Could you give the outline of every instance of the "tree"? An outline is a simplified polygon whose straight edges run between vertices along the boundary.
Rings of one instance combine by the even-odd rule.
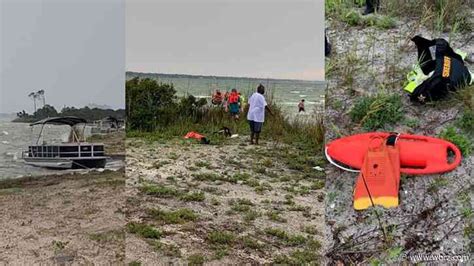
[[[33,99],[34,105],[34,111],[35,113],[37,109],[36,108],[36,104],[37,94],[34,92],[32,92],[27,96]]]
[[[42,119],[50,117],[54,117],[58,116],[58,113],[54,107],[50,105],[46,105],[34,112],[34,117],[40,119]]]
[[[44,108],[45,104],[45,92],[44,90],[40,90],[37,92],[38,98],[42,99],[43,105]]]
[[[130,130],[136,130],[153,131],[160,127],[168,125],[175,120],[177,116],[178,108],[176,101],[176,91],[172,84],[159,83],[153,79],[147,78],[139,80],[139,77],[126,81],[127,124]]]

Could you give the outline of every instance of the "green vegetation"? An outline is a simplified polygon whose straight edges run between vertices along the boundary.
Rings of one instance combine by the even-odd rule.
[[[258,240],[253,237],[247,235],[240,238],[244,247],[250,249],[257,250],[261,250],[264,248],[264,244],[260,243]]]
[[[288,221],[279,214],[281,214],[280,212],[271,210],[267,212],[267,217],[268,215],[269,220],[282,223],[286,223]]]
[[[325,180],[317,180],[313,182],[311,186],[311,189],[316,190],[323,189],[325,186]]]
[[[190,192],[192,193],[187,193],[180,196],[179,199],[187,202],[196,201],[200,202],[205,200],[205,196],[204,192]]]
[[[129,222],[126,226],[127,229],[129,233],[136,234],[144,238],[157,239],[161,238],[162,236],[162,232],[156,229],[149,225],[141,223],[133,222]]]
[[[429,186],[427,190],[428,192],[433,193],[437,192],[443,187],[447,186],[449,182],[448,181],[447,179],[441,177],[437,177],[439,178],[434,179],[432,183]]]
[[[392,17],[384,15],[379,14],[368,16],[362,16],[361,12],[356,9],[359,5],[354,4],[354,1],[334,0],[325,1],[326,7],[326,14],[327,14],[345,23],[350,26],[355,26],[376,27],[382,29],[389,29],[395,27],[395,21]]]
[[[181,257],[181,252],[179,247],[175,245],[171,244],[167,244],[157,241],[155,241],[154,244],[154,249],[161,252],[162,253],[166,256],[173,257]]]
[[[266,234],[274,237],[281,241],[285,246],[303,246],[304,244],[304,249],[298,249],[292,252],[291,252],[289,256],[285,255],[279,255],[274,259],[274,263],[279,264],[301,265],[312,264],[318,262],[320,258],[317,251],[321,248],[321,244],[316,240],[312,238],[307,238],[301,235],[289,235],[284,231],[280,229],[274,228],[266,228],[265,231]]]
[[[69,241],[66,242],[53,240],[52,242],[53,248],[55,252],[56,253],[57,253],[62,250],[68,245]]]
[[[202,167],[209,169],[211,168],[211,164],[208,162],[203,161],[199,161],[195,163],[195,166],[200,168],[204,168]]]
[[[205,196],[204,192],[188,192],[180,190],[170,187],[159,184],[145,184],[139,188],[145,194],[162,198],[177,198],[183,201],[205,201]]]
[[[441,138],[449,141],[456,145],[460,150],[462,152],[463,156],[467,156],[471,154],[472,148],[472,143],[470,139],[463,135],[459,134],[455,128],[451,126],[449,126],[439,134],[440,139]]]
[[[261,216],[260,212],[253,210],[249,210],[247,211],[246,211],[243,217],[244,221],[248,223],[252,222],[253,221],[259,217]]]
[[[320,264],[318,263],[321,259],[317,252],[307,249],[303,249],[301,250],[299,249],[292,252],[291,252],[289,256],[285,255],[279,255],[274,259],[273,263],[279,265],[316,265]]]
[[[208,234],[207,239],[211,244],[228,245],[229,245],[233,244],[236,238],[236,237],[233,233],[224,231],[213,231]]]
[[[23,189],[21,188],[15,187],[11,187],[13,188],[0,189],[0,195],[7,195],[19,193],[23,191]]]
[[[376,14],[368,16],[362,16],[358,8],[362,7],[365,1],[341,0],[325,0],[326,15],[343,22],[350,26],[374,26],[383,29],[391,28],[395,26],[394,17],[408,17],[416,19],[425,26],[433,30],[438,31],[467,32],[471,32],[473,28],[470,19],[470,10],[465,6],[469,6],[469,0],[423,0],[417,1],[401,0],[391,0],[381,1],[381,7]]]
[[[189,209],[183,208],[184,209],[179,209],[175,211],[166,211],[159,209],[150,209],[149,208],[148,213],[152,218],[165,224],[180,224],[191,221],[195,221],[198,217],[193,211]]]
[[[307,238],[301,235],[289,235],[286,231],[276,228],[266,228],[264,231],[267,235],[272,236],[279,240],[286,246],[300,246],[306,244],[310,244],[315,246],[320,245],[317,241],[310,238]]]
[[[474,111],[472,110],[467,110],[462,113],[461,117],[457,120],[456,124],[459,128],[463,130],[463,132],[472,136],[474,136]]]
[[[403,119],[403,109],[400,96],[394,95],[379,94],[375,96],[364,96],[359,99],[351,110],[349,114],[353,122],[359,123],[366,130],[370,131],[383,128],[387,125],[395,124]]]
[[[145,184],[139,189],[143,192],[149,195],[156,196],[162,198],[169,198],[177,196],[179,193],[179,191],[173,188],[164,186],[165,185],[153,184]]]
[[[188,265],[190,266],[194,266],[203,265],[206,260],[206,258],[201,254],[191,254],[187,259]]]
[[[306,226],[304,226],[303,231],[308,234],[313,235],[319,234],[319,232],[317,228],[315,227],[317,226],[308,225]]]
[[[125,235],[124,231],[120,230],[113,230],[105,232],[97,233],[96,233],[89,235],[90,239],[91,239],[100,243],[105,243],[115,241],[117,240],[122,241],[125,239]]]
[[[232,211],[239,212],[245,212],[249,211],[254,204],[246,200],[240,199],[239,199],[236,201],[232,200],[228,203],[232,206],[231,209]]]
[[[141,80],[137,77],[130,80],[126,81],[126,92],[127,114],[128,121],[127,130],[137,130],[150,132],[167,126],[173,123],[177,123],[176,118],[180,118],[183,116],[189,116],[192,118],[198,118],[201,114],[198,110],[207,103],[205,99],[198,100],[194,97],[182,98],[180,102],[177,101],[176,92],[172,84],[157,83],[155,80],[147,78]]]
[[[351,26],[357,26],[376,27],[380,29],[389,29],[395,27],[395,20],[388,16],[379,15],[367,16],[362,16],[358,11],[351,9],[347,10],[341,10],[340,16],[340,20]]]
[[[253,206],[255,206],[255,204],[249,200],[247,199],[232,199],[228,202],[231,207],[231,209],[226,213],[231,215],[235,213],[239,213],[243,214],[243,220],[248,223],[249,223],[261,216],[260,212],[256,211]]]

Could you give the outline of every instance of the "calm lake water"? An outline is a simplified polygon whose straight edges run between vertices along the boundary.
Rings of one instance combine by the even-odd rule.
[[[212,77],[180,76],[163,74],[148,74],[138,73],[141,78],[149,77],[164,83],[172,83],[177,91],[179,95],[191,94],[197,97],[203,97],[210,98],[211,93],[216,89],[223,91],[229,91],[233,88],[237,89],[245,95],[247,100],[249,95],[255,91],[259,83],[263,84],[267,89],[266,93],[267,100],[272,100],[283,108],[284,111],[290,116],[296,115],[298,111],[297,105],[301,99],[305,99],[306,111],[306,115],[313,113],[314,109],[322,109],[324,105],[325,82],[316,81],[285,80],[267,79]],[[127,80],[136,76],[138,74],[127,72]]]
[[[30,127],[28,123],[13,123],[8,119],[0,118],[0,179],[16,178],[31,175],[33,176],[49,174],[57,174],[74,171],[88,171],[86,170],[54,170],[26,165],[21,158],[22,151],[27,149],[28,145],[35,143],[40,130],[40,126]],[[70,127],[68,126],[62,126],[46,125],[44,129],[45,136],[44,141],[49,143],[67,141]],[[106,168],[113,169],[117,169],[124,164],[123,162],[115,160],[111,160],[107,162]]]

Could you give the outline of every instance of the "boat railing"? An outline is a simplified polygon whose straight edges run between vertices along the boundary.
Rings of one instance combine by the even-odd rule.
[[[47,145],[29,146],[28,151],[23,152],[23,157],[36,158],[80,158],[89,157],[87,158],[101,157],[105,156],[105,153],[103,145],[96,145],[90,144],[88,145],[67,146],[51,145]]]

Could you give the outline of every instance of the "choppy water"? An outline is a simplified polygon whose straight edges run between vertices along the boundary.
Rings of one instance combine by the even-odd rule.
[[[88,171],[86,170],[54,170],[26,165],[21,158],[22,151],[26,150],[29,145],[35,143],[40,130],[40,126],[31,127],[26,123],[13,123],[8,120],[0,118],[0,179],[16,178],[18,177],[30,175],[34,176],[36,175],[55,174],[74,171]],[[56,126],[46,125],[44,128],[44,140],[48,143],[67,141],[70,128],[69,126]],[[116,160],[108,160],[106,167],[108,169],[117,169],[123,166],[123,162]]]
[[[164,83],[172,83],[177,91],[179,95],[190,94],[199,97],[210,97],[211,93],[216,89],[223,91],[230,91],[233,87],[244,93],[247,97],[256,90],[256,88],[261,82],[267,89],[267,99],[270,99],[282,107],[285,112],[290,116],[298,114],[298,104],[301,99],[305,99],[306,114],[313,113],[313,109],[322,109],[324,105],[324,100],[325,86],[323,82],[313,81],[287,80],[239,78],[211,77],[176,76],[164,74],[140,74],[141,77],[147,77],[152,78]],[[127,73],[127,79],[136,76],[131,73]]]

